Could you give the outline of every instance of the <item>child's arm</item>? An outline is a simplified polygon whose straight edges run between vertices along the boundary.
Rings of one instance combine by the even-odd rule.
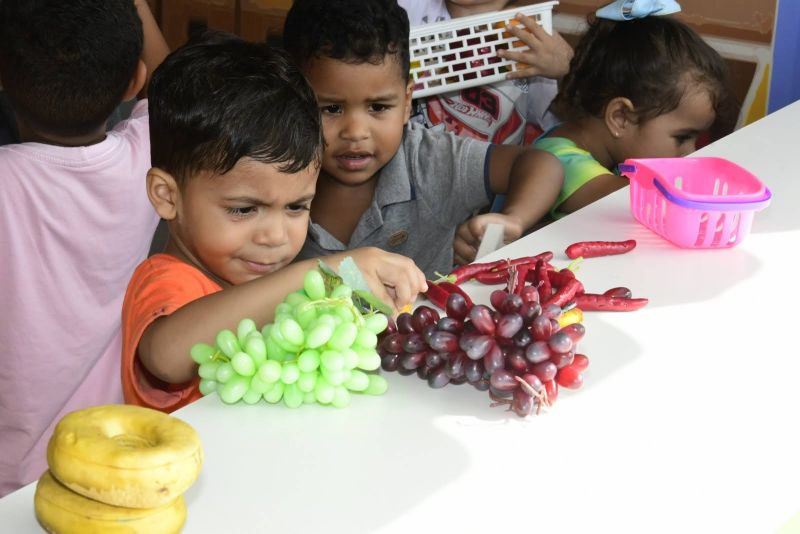
[[[142,22],[144,37],[142,54],[141,58],[147,69],[147,81],[138,97],[145,98],[147,89],[152,74],[170,52],[169,48],[155,20],[146,0],[135,0],[135,5]]]
[[[496,194],[506,194],[507,198],[501,213],[489,213],[473,217],[459,227],[454,244],[455,259],[459,263],[465,263],[473,260],[486,227],[490,223],[499,223],[505,225],[504,241],[508,243],[521,237],[523,233],[546,215],[556,200],[563,184],[563,168],[559,160],[548,152],[533,148],[524,148],[512,145],[495,145],[491,151],[489,169],[492,192]]]
[[[617,190],[630,184],[627,177],[610,174],[604,174],[595,177],[583,185],[561,203],[557,208],[557,212],[567,213],[571,213]]]
[[[520,52],[511,50],[498,50],[498,56],[522,63],[526,67],[508,74],[508,79],[524,78],[535,76],[542,76],[554,79],[560,79],[568,72],[570,62],[574,54],[573,50],[557,31],[550,35],[532,18],[519,13],[515,18],[522,23],[523,27],[512,25],[507,28],[510,33],[529,46],[529,50]]]
[[[225,328],[234,328],[242,318],[251,318],[260,326],[273,320],[274,309],[288,293],[302,287],[304,274],[317,266],[317,260],[304,260],[290,265],[281,270],[245,284],[230,287],[187,304],[170,315],[158,318],[146,329],[139,342],[137,354],[140,361],[148,371],[161,380],[174,384],[184,383],[195,377],[197,366],[189,356],[190,347],[197,342],[213,343],[216,333]],[[324,261],[335,270],[344,257],[352,256],[377,297],[398,309],[414,300],[417,294],[427,290],[425,277],[410,258],[373,248],[361,248],[325,257]]]

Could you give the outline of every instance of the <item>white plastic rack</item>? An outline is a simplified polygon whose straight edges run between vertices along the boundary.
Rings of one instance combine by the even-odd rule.
[[[525,66],[497,56],[497,51],[503,49],[528,50],[529,46],[514,37],[506,30],[507,26],[518,23],[514,18],[518,12],[534,18],[548,33],[552,33],[552,9],[559,1],[550,1],[492,13],[482,14],[413,27],[410,32],[410,71],[414,84],[414,97],[422,97],[491,83],[505,79],[507,73]]]

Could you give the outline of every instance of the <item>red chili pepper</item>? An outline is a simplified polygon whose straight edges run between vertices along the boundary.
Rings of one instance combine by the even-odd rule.
[[[502,260],[501,266],[512,266],[527,265],[531,267],[535,266],[538,261],[541,260],[548,262],[553,259],[553,252],[547,251],[534,256],[522,257],[517,258],[510,260]]]
[[[641,308],[648,304],[649,300],[646,298],[624,298],[595,294],[586,293],[575,297],[576,306],[584,311],[633,311]]]
[[[456,284],[460,284],[471,279],[475,278],[478,274],[486,272],[492,269],[493,264],[485,263],[473,263],[460,266],[455,269],[448,275],[448,279]]]
[[[450,294],[455,293],[459,293],[465,300],[467,304],[467,308],[471,310],[473,303],[468,294],[460,287],[450,282],[446,281],[435,282],[428,280],[428,290],[425,294],[426,298],[439,308],[446,309],[447,300]]]
[[[583,293],[584,288],[581,282],[574,278],[569,278],[565,284],[561,286],[553,296],[546,300],[543,307],[549,304],[555,304],[562,307],[568,302],[576,298],[577,295]]]
[[[540,297],[543,302],[548,301],[552,293],[552,288],[547,267],[544,260],[539,260],[536,265],[536,276]]]
[[[529,268],[527,264],[522,264],[516,267],[516,276],[514,281],[513,294],[520,295],[525,285],[525,282]]]
[[[453,283],[459,284],[474,278],[480,273],[496,270],[507,270],[510,265],[528,264],[533,265],[540,259],[544,259],[548,263],[553,257],[553,252],[547,251],[534,256],[516,258],[510,260],[506,259],[498,260],[492,262],[467,264],[454,269],[448,276]]]
[[[477,282],[487,285],[497,285],[507,283],[508,277],[508,270],[503,270],[501,271],[487,271],[476,274],[474,278]]]
[[[571,280],[575,280],[576,278],[574,274],[571,270],[567,269],[563,269],[558,271],[552,270],[548,270],[548,277],[550,282],[553,287],[561,288],[567,284]]]
[[[443,289],[449,294],[456,293],[460,294],[465,300],[467,304],[467,309],[471,309],[473,306],[473,302],[469,295],[466,292],[466,291],[459,286],[453,283],[446,281],[442,281],[437,283],[438,286]]]
[[[622,254],[633,250],[636,246],[636,240],[627,240],[618,242],[608,241],[587,241],[574,243],[568,246],[565,251],[567,256],[572,259],[580,257],[588,258],[611,255]]]
[[[616,287],[605,291],[602,295],[623,298],[632,298],[632,293],[630,289],[626,287]]]
[[[428,289],[425,293],[426,298],[439,308],[446,309],[446,303],[449,293],[445,288],[442,287],[437,283],[427,280]]]

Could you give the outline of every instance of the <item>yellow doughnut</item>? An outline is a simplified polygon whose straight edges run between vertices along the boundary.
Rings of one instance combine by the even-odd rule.
[[[63,417],[56,427],[48,445],[47,457],[50,470],[55,478],[70,489],[88,498],[111,505],[133,508],[154,508],[172,502],[192,485],[198,475],[204,458],[198,434],[191,426],[177,418],[151,409],[129,405],[105,405],[72,412]]]
[[[70,491],[51,476],[50,472],[46,471],[37,484],[34,501],[36,518],[44,529],[54,534],[158,534],[178,533],[186,520],[186,508],[182,495],[160,507],[148,509],[138,509],[117,507],[94,501]]]

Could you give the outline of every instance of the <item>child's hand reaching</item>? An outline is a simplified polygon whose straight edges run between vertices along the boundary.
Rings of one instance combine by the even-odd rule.
[[[504,243],[509,243],[521,237],[524,230],[523,224],[515,217],[499,213],[488,213],[473,217],[460,225],[457,230],[454,242],[454,261],[458,264],[470,263],[474,260],[487,226],[492,223],[502,224],[504,228]]]
[[[416,265],[412,259],[398,254],[390,253],[374,247],[367,247],[348,251],[348,255],[351,255],[361,271],[375,296],[392,306],[396,313],[406,306],[412,303],[418,294],[427,291],[427,284],[425,275]]]
[[[509,25],[506,30],[529,46],[530,50],[518,52],[510,50],[498,50],[498,57],[523,63],[526,67],[509,73],[506,78],[510,79],[525,78],[533,76],[543,76],[548,78],[559,79],[569,71],[569,65],[573,55],[573,49],[555,30],[551,36],[532,18],[518,13],[515,18],[523,25]]]

